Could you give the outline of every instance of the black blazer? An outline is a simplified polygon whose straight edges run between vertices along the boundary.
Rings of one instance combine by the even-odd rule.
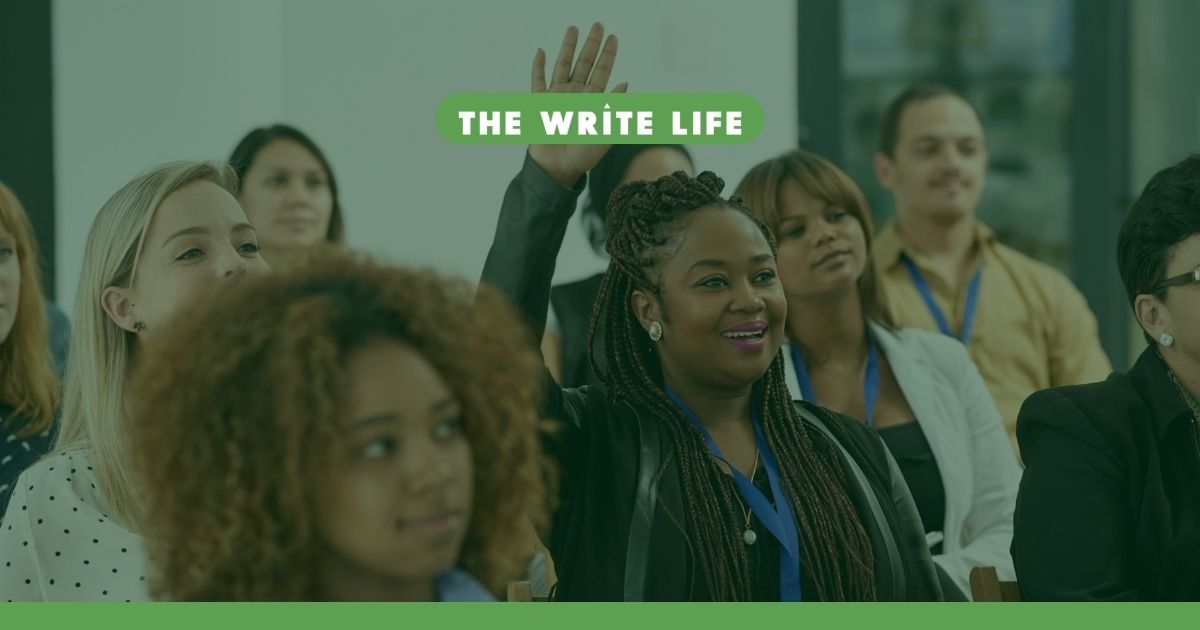
[[[601,388],[558,389],[548,375],[547,415],[560,421],[560,431],[547,439],[547,451],[561,468],[560,494],[550,546],[559,578],[558,598],[566,600],[677,600],[710,599],[677,516],[683,514],[683,497],[670,441],[650,413],[613,400]],[[920,518],[899,470],[878,436],[854,421],[802,406],[801,414],[814,430],[814,439],[826,439],[838,447],[849,484],[848,491],[872,543],[875,558],[877,593],[881,600],[939,600],[944,597],[925,540]],[[506,193],[495,238],[481,280],[502,292],[524,313],[537,334],[543,330],[555,260],[583,181],[571,190],[557,184],[529,159]]]
[[[1029,600],[1200,600],[1200,444],[1192,415],[1172,382],[1158,353],[1150,347],[1128,373],[1113,373],[1105,382],[1045,390],[1028,397],[1019,414],[1017,435],[1025,466],[1016,507],[1012,553],[1022,597]]]
[[[601,384],[599,377],[593,371],[588,358],[587,335],[594,304],[605,274],[599,273],[584,279],[554,286],[551,291],[550,302],[560,324],[562,344],[562,386],[567,387],[595,386]],[[597,340],[598,353],[603,351],[603,338]]]

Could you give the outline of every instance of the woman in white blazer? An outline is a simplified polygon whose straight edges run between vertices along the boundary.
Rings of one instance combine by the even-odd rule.
[[[851,179],[824,158],[802,151],[793,151],[753,167],[735,192],[777,236],[780,278],[788,299],[787,344],[784,348],[789,382],[794,396],[857,417],[878,431],[899,463],[923,519],[933,558],[964,594],[969,592],[969,572],[975,566],[995,566],[1002,579],[1014,579],[1011,559],[1012,517],[1021,474],[997,409],[964,346],[955,339],[931,332],[894,327],[869,258],[873,228],[865,198]]]

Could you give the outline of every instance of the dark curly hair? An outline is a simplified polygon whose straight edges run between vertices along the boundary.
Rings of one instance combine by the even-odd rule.
[[[759,227],[774,253],[776,246],[769,230],[735,197],[722,199],[723,180],[708,170],[693,178],[680,171],[653,182],[634,182],[615,190],[608,211],[608,250],[612,258],[598,296],[588,332],[591,364],[614,398],[632,401],[651,412],[666,426],[677,457],[685,498],[686,528],[701,571],[714,600],[750,600],[752,595],[748,560],[739,522],[723,515],[741,514],[732,491],[697,430],[665,394],[662,384],[661,365],[632,309],[631,296],[635,290],[647,291],[661,300],[664,294],[658,276],[659,266],[673,255],[686,224],[687,213],[701,208],[722,207],[742,213]],[[778,355],[753,388],[767,442],[780,464],[784,492],[794,507],[802,544],[802,566],[812,575],[820,600],[875,600],[874,561],[871,544],[846,490],[847,483],[835,445],[805,426],[786,387],[782,358]],[[595,352],[598,335],[605,340],[602,353]]]
[[[337,417],[346,389],[345,361],[356,349],[380,339],[401,341],[421,354],[445,380],[463,408],[475,488],[471,518],[458,563],[496,594],[522,570],[528,547],[514,543],[528,532],[527,516],[536,527],[544,524],[552,476],[544,467],[536,406],[542,395],[542,370],[530,333],[497,294],[427,272],[390,268],[344,254],[333,254],[284,273],[251,277],[193,304],[140,357],[134,383],[133,435],[142,500],[137,520],[144,535],[155,574],[153,593],[174,600],[229,601],[252,600],[280,601],[321,599],[318,587],[315,489],[339,437]]]

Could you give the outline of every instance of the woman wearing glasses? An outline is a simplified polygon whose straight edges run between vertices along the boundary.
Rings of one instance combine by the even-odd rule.
[[[1040,391],[1027,399],[1019,415],[1017,434],[1026,465],[1016,508],[1013,555],[1022,597],[1040,600],[1200,600],[1200,418],[1200,199],[1200,153],[1153,176],[1122,226],[1118,244],[1118,267],[1131,304],[1149,345],[1129,372],[1115,373],[1101,383]]]

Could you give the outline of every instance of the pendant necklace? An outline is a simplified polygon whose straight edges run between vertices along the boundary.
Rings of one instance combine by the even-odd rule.
[[[739,507],[743,512],[745,517],[744,526],[744,530],[742,536],[743,542],[748,546],[754,545],[757,539],[757,534],[751,527],[751,521],[752,511],[746,508],[743,504],[741,498],[737,496],[737,492],[735,492],[735,497],[738,502]],[[749,478],[753,480],[754,475],[758,468],[760,452],[756,449],[755,461]]]

